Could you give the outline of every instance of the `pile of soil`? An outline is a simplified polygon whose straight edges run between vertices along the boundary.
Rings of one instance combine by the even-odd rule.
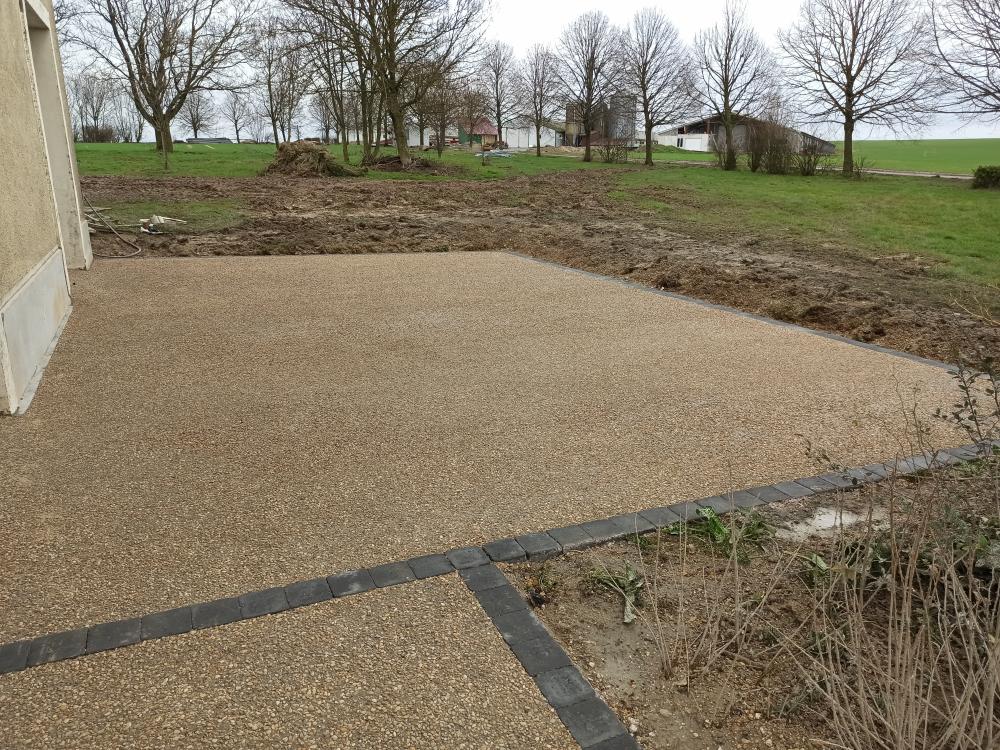
[[[307,141],[298,141],[279,144],[274,160],[263,171],[263,175],[282,175],[302,177],[355,177],[364,175],[364,171],[338,163],[325,146]]]

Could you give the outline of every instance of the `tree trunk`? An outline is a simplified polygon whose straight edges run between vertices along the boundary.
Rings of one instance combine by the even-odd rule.
[[[536,134],[536,156],[539,157],[541,156],[541,146],[540,142],[541,136],[541,126],[539,122],[536,122],[535,128]]]
[[[645,122],[645,166],[653,166],[652,135],[653,126],[651,121],[647,119]]]
[[[161,121],[158,131],[158,149],[169,153],[174,150],[172,136],[170,130],[170,126],[169,121]]]
[[[349,145],[347,137],[341,137],[342,152],[343,160],[345,164],[350,164],[349,151]]]
[[[852,177],[854,172],[853,147],[853,136],[855,124],[852,119],[845,119],[844,128],[844,151],[842,169],[842,175],[845,177]]]
[[[735,145],[733,141],[733,131],[732,112],[723,114],[723,119],[726,141],[723,168],[728,171],[732,171],[736,169],[737,165],[737,161],[735,149]]]
[[[237,144],[241,144],[240,133],[240,129],[238,128],[234,128],[236,137]]]
[[[271,119],[272,133],[276,149],[279,143],[278,126],[276,117]]]
[[[393,129],[397,152],[400,159],[401,165],[405,167],[410,165],[411,161],[406,130],[405,119],[401,113],[396,111],[397,107],[393,104],[389,102],[390,114],[390,118]]]

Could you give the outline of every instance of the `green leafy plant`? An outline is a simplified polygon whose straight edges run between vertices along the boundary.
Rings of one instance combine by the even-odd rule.
[[[624,606],[623,622],[628,625],[636,619],[636,607],[641,606],[641,595],[645,582],[644,576],[631,563],[626,562],[622,571],[612,571],[606,568],[592,570],[589,575],[592,581],[617,593],[623,598]]]

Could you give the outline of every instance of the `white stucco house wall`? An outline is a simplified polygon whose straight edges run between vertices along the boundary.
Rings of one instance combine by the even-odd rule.
[[[28,407],[46,361],[71,310],[68,269],[89,267],[92,261],[88,227],[83,217],[82,203],[51,0],[3,0],[0,4],[0,132],[4,133],[0,149],[0,414],[18,414]]]

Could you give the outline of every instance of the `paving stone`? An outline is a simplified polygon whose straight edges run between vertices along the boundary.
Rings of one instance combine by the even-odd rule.
[[[621,529],[610,519],[605,519],[586,522],[581,525],[584,529],[597,544],[604,543],[614,540],[622,538],[624,535]]]
[[[596,697],[595,691],[575,666],[569,666],[543,672],[535,676],[536,683],[548,702],[554,707],[559,708],[574,704],[587,699]]]
[[[141,621],[139,617],[130,619],[98,624],[89,628],[87,643],[87,653],[96,653],[138,643],[141,639]]]
[[[544,625],[530,609],[519,609],[492,619],[494,624],[506,642],[510,644],[514,642],[531,640],[550,636]]]
[[[699,518],[697,512],[699,507],[696,501],[686,501],[668,506],[668,509],[676,515],[681,520],[690,520]]]
[[[485,565],[472,568],[467,568],[460,571],[460,575],[470,590],[477,591],[484,590],[501,586],[509,586],[510,583],[504,574],[497,568],[493,565]]]
[[[646,519],[657,528],[669,526],[682,520],[671,508],[665,507],[660,507],[641,511],[640,515]]]
[[[381,588],[396,585],[415,580],[415,575],[406,562],[387,563],[370,568],[369,571],[376,587]]]
[[[87,628],[82,628],[76,630],[57,633],[40,637],[32,641],[29,647],[27,665],[32,666],[76,657],[85,653],[87,638]]]
[[[840,489],[852,489],[857,487],[857,482],[852,478],[848,476],[843,472],[829,472],[818,477]]]
[[[598,744],[627,734],[625,728],[611,709],[602,700],[595,698],[583,701],[555,710],[576,741],[586,750]]]
[[[889,472],[886,466],[880,463],[874,463],[861,467],[867,472],[875,476],[876,480],[873,481],[880,481],[885,479],[889,476]]]
[[[960,460],[972,460],[978,458],[980,454],[978,448],[973,445],[967,445],[949,449],[946,451]]]
[[[882,480],[885,477],[869,470],[865,467],[850,468],[845,472],[847,476],[854,479],[861,484],[866,484],[875,483]]]
[[[774,484],[774,488],[791,498],[800,498],[812,495],[813,491],[794,481],[786,481]]]
[[[527,604],[523,598],[516,589],[509,585],[505,587],[490,588],[475,592],[475,596],[486,613],[493,619],[518,610],[527,609]]]
[[[609,520],[617,526],[631,538],[637,534],[640,535],[656,530],[656,526],[647,519],[638,513],[628,513],[615,516]]]
[[[23,670],[27,665],[27,661],[30,643],[29,641],[18,641],[0,646],[0,674],[11,673]]]
[[[759,499],[765,503],[775,502],[788,499],[788,497],[772,485],[748,488],[745,492]],[[741,503],[737,498],[741,493],[738,492],[734,494],[734,499],[740,507],[750,507]]]
[[[374,588],[375,584],[369,571],[364,569],[347,571],[327,577],[328,584],[334,597],[341,597],[369,591]]]
[[[408,563],[410,567],[417,579],[423,579],[446,574],[453,572],[455,568],[445,555],[441,554],[433,554],[410,559]]]
[[[837,486],[818,476],[799,478],[796,482],[816,493],[833,491],[837,489]]]
[[[960,460],[948,452],[942,450],[936,452],[932,458],[932,462],[931,463],[933,467],[945,467],[954,465],[960,462]]]
[[[548,534],[566,551],[592,546],[596,542],[593,538],[582,525],[572,525],[549,530]]]
[[[279,612],[288,609],[289,605],[283,587],[276,587],[258,591],[250,592],[239,597],[239,604],[243,618],[251,618]]]
[[[483,549],[494,562],[508,562],[525,560],[527,557],[525,550],[515,539],[510,538],[506,538],[484,544]]]
[[[714,511],[718,514],[728,513],[736,508],[735,504],[727,497],[717,496],[705,498],[696,501],[694,504],[700,508],[708,508]]]
[[[290,608],[305,606],[326,601],[332,598],[332,593],[325,577],[300,581],[285,586],[285,595]]]
[[[223,598],[211,602],[192,605],[192,616],[194,629],[199,629],[223,625],[243,619],[238,598]]]
[[[633,736],[626,733],[595,744],[588,747],[586,750],[641,750],[641,747]]]
[[[149,614],[142,617],[141,624],[141,640],[150,640],[189,632],[193,627],[192,607],[182,607],[166,611]]]
[[[516,640],[508,645],[517,657],[526,671],[533,676],[552,670],[572,665],[572,663],[563,648],[547,633],[543,637],[527,640]]]
[[[490,557],[479,547],[472,547],[470,546],[451,550],[446,553],[449,561],[453,564],[455,568],[460,569],[483,565],[490,563]]]
[[[525,550],[528,561],[542,561],[550,558],[560,553],[562,549],[558,542],[545,532],[537,532],[519,536],[516,540],[521,547]]]

